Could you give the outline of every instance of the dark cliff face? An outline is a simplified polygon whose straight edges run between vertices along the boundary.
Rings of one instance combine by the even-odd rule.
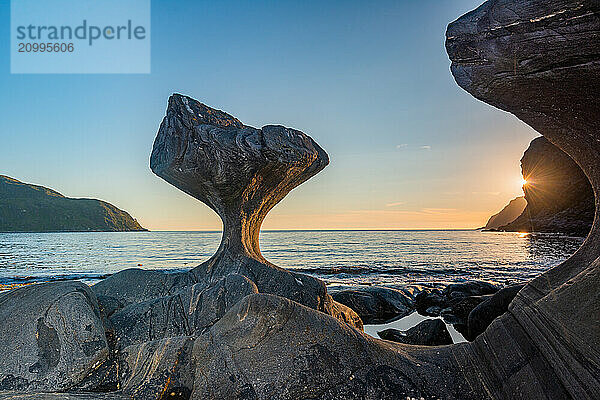
[[[510,201],[508,205],[503,208],[500,212],[492,216],[488,221],[484,228],[484,229],[489,230],[495,230],[503,226],[512,222],[520,216],[524,210],[527,204],[526,199],[522,196],[514,199]]]
[[[566,154],[543,137],[533,140],[521,160],[522,172],[528,183],[523,188],[527,202],[527,206],[521,215],[515,220],[499,229],[509,231],[536,232],[553,232],[581,236],[586,236],[591,228],[594,217],[594,196],[592,188],[587,178],[579,166]]]
[[[94,199],[78,199],[68,198],[57,192],[41,186],[27,184],[12,178],[0,175],[0,232],[46,232],[69,231],[141,231],[146,230],[126,212],[109,203]]]

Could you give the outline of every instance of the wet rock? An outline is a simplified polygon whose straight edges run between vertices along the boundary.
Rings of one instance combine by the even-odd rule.
[[[130,398],[139,399],[168,399],[177,400],[189,399],[194,387],[194,362],[192,358],[192,350],[194,343],[194,338],[181,336],[146,342],[128,347],[122,352],[119,364],[121,372],[120,376],[122,392]]]
[[[438,348],[434,351],[423,347],[413,347],[373,339],[331,317],[277,296],[257,294],[249,296],[239,303],[206,333],[196,340],[193,353],[196,364],[193,397],[198,398],[225,399],[237,398],[252,399],[359,399],[435,398],[467,398],[458,393],[469,393],[460,381],[443,377],[439,372],[452,366],[442,359],[439,364],[431,364],[432,357],[448,350]]]
[[[516,295],[523,287],[525,285],[513,285],[500,290],[493,295],[477,305],[468,315],[468,330],[464,333],[462,332],[466,339],[472,341],[479,335],[484,332],[487,327],[491,324],[493,320],[506,312],[510,303]]]
[[[0,390],[35,391],[54,391],[67,389],[79,382],[100,363],[104,361],[108,354],[108,346],[95,296],[87,286],[78,282],[60,282],[26,286],[0,294],[0,353],[4,355],[0,360]]]
[[[443,296],[441,291],[437,289],[428,290],[426,289],[417,294],[415,298],[415,306],[418,313],[422,315],[433,316],[439,316],[439,315],[443,308],[445,308],[447,304],[447,300],[445,296]]]
[[[440,315],[446,323],[455,324],[461,324],[466,326],[469,315],[471,311],[487,298],[486,296],[469,296],[467,297],[461,297],[453,299],[447,302],[447,307],[440,312]]]
[[[217,321],[236,303],[249,294],[259,293],[253,282],[241,275],[232,274],[222,279],[213,286],[207,288],[201,284],[196,284],[180,291],[176,294],[127,306],[111,316],[110,320],[120,347],[124,347],[134,344],[175,336],[188,336],[201,333],[205,329],[211,326]]]
[[[442,294],[446,299],[450,300],[462,297],[477,296],[492,294],[498,291],[500,287],[485,281],[474,281],[476,280],[460,283],[450,284],[443,289]]]
[[[402,331],[395,329],[388,329],[378,332],[379,337],[385,340],[393,341],[406,344],[432,346],[445,345],[452,344],[453,342],[445,324],[441,319],[428,319],[411,328],[406,331]]]
[[[171,295],[198,282],[189,272],[175,273],[153,270],[146,270],[134,268],[121,271],[93,285],[92,289],[98,298],[102,300],[102,307],[106,308],[111,315],[121,307]]]
[[[365,324],[377,324],[384,323],[390,320],[403,317],[411,313],[414,309],[414,300],[409,292],[388,288],[371,286],[352,289],[348,289],[335,292],[331,294],[334,300],[349,307],[357,313]]]

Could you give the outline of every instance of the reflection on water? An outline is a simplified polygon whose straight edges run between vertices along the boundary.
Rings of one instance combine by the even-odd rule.
[[[481,279],[504,284],[528,280],[565,259],[581,245],[583,239],[552,235],[529,235],[522,237],[514,233],[467,231],[268,231],[261,233],[261,246],[264,256],[277,265],[318,276],[331,285],[383,284],[393,286],[409,283],[435,285],[464,280]],[[140,268],[177,270],[190,268],[209,258],[218,246],[221,234],[217,232],[112,232],[108,233],[20,233],[0,234],[0,284],[33,282],[57,279],[80,279],[90,283],[123,269],[141,266]]]
[[[411,313],[411,314],[392,322],[382,324],[364,325],[364,331],[366,334],[375,338],[379,338],[378,332],[388,329],[394,329],[402,331],[406,331],[424,321],[430,319],[439,319],[443,321],[454,343],[466,342],[466,338],[461,334],[450,324],[445,323],[441,317],[430,317],[421,315],[416,312]]]

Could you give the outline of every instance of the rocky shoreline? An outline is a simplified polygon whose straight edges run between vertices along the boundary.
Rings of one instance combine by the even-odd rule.
[[[596,293],[600,281],[598,219],[581,249],[566,262],[521,287],[501,288],[482,282],[470,282],[422,292],[369,288],[329,293],[321,280],[277,267],[262,257],[257,238],[265,215],[289,192],[328,165],[328,155],[306,133],[276,125],[256,129],[188,97],[172,95],[151,154],[151,168],[158,176],[211,207],[223,219],[224,231],[220,247],[210,260],[187,272],[168,273],[135,269],[122,271],[91,287],[75,281],[33,285],[0,294],[0,349],[5,356],[0,364],[0,398],[27,399],[37,392],[50,399],[130,398],[149,399],[440,399],[525,398],[532,399],[599,398],[600,302]],[[515,114],[569,154],[583,169],[595,190],[600,189],[598,122],[600,111],[596,88],[600,86],[600,10],[594,2],[491,0],[448,26],[446,44],[457,83],[478,99]],[[473,342],[442,346],[425,346],[374,339],[362,332],[363,321],[383,321],[413,310],[440,316],[462,327]],[[388,332],[383,336],[435,342],[447,340],[435,322],[409,333]]]

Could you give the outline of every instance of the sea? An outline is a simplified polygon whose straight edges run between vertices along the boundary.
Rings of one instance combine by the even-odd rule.
[[[408,285],[420,285],[428,287],[442,287],[450,283],[474,280],[481,280],[504,285],[527,281],[563,261],[581,245],[583,239],[561,235],[488,232],[469,230],[432,230],[428,231],[262,231],[260,237],[261,249],[264,256],[277,266],[319,277],[332,289],[365,285],[396,287]],[[102,232],[68,233],[0,233],[0,291],[26,284],[62,280],[80,280],[90,285],[123,269],[138,268],[177,271],[189,269],[208,259],[218,247],[221,232]]]

